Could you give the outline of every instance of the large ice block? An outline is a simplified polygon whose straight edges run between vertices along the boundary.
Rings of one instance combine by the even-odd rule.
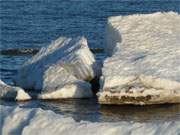
[[[180,103],[180,14],[172,12],[164,13],[157,13],[149,14],[141,14],[125,16],[110,17],[108,20],[108,25],[107,36],[108,40],[106,48],[106,52],[112,56],[105,60],[102,71],[101,84],[101,92],[97,95],[99,95],[99,102],[102,104],[149,104],[172,103]]]
[[[26,93],[23,89],[19,87],[15,87],[8,85],[1,80],[0,81],[0,98],[5,99],[17,100],[21,101],[24,100],[22,101],[26,100],[30,100],[31,98],[28,93]]]
[[[90,90],[90,84],[84,81],[89,81],[95,77],[96,75],[95,68],[96,70],[96,65],[95,60],[93,55],[90,51],[87,44],[87,40],[83,37],[72,38],[60,37],[46,48],[42,48],[39,52],[23,65],[23,66],[18,72],[18,74],[15,79],[15,85],[20,86],[25,89],[29,89],[38,90],[46,93],[49,92],[54,92],[54,91],[62,89],[64,87],[68,87],[68,84],[72,86],[75,91],[76,88],[76,93],[78,93],[77,87],[82,89],[86,92],[91,93]],[[76,85],[78,86],[73,86]]]
[[[60,114],[57,114],[51,111],[45,110],[38,108],[27,108],[11,106],[12,107],[0,105],[1,113],[0,121],[1,121],[0,129],[2,135],[7,135],[11,134],[16,135],[22,134],[23,135],[78,135],[105,135],[141,135],[142,133],[148,135],[179,135],[180,124],[180,120],[176,119],[163,121],[152,121],[138,122],[130,121],[108,122],[93,122],[83,121],[77,122],[71,117],[66,117]]]

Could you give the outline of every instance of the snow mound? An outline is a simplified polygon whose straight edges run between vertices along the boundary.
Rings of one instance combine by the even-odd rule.
[[[1,80],[0,81],[0,98],[5,99],[9,99],[20,100],[18,101],[23,100],[30,100],[31,98],[22,88],[18,87],[13,87],[6,84]]]
[[[16,107],[9,107],[0,105],[1,113],[1,118],[0,116],[1,121],[0,130],[3,135],[9,134],[18,135],[20,134],[25,135],[35,134],[38,135],[53,135],[57,134],[64,135],[78,135],[76,134],[83,135],[90,135],[94,134],[99,135],[131,135],[129,134],[138,135],[144,134],[149,135],[178,135],[180,132],[180,121],[178,120],[173,121],[155,122],[148,122],[144,123],[136,122],[129,122],[123,121],[115,123],[106,122],[102,123],[95,123],[84,121],[77,122],[75,121],[70,117],[65,117],[61,115],[55,113],[51,111],[46,111],[37,108],[31,109]]]
[[[99,102],[103,104],[148,104],[171,103],[180,103],[180,24],[180,15],[174,12],[162,13],[158,13],[123,16],[111,17],[108,19],[107,38],[107,42],[106,51],[111,57],[107,58],[104,62],[102,71],[101,84],[101,90],[102,90],[99,94]]]
[[[92,80],[96,75],[96,65],[95,60],[93,55],[90,51],[87,44],[87,40],[83,37],[72,38],[60,37],[46,48],[42,48],[39,52],[24,64],[22,68],[18,72],[18,74],[15,79],[15,84],[25,89],[31,89],[44,92],[39,97],[44,99],[45,97],[50,98],[51,95],[55,95],[51,98],[58,98],[54,93],[59,93],[59,98],[71,97],[73,98],[75,94],[75,97],[89,97],[93,95],[92,94],[90,85],[87,81]],[[69,93],[63,93],[67,91]],[[73,92],[72,94],[69,92]],[[78,95],[79,92],[79,96]]]

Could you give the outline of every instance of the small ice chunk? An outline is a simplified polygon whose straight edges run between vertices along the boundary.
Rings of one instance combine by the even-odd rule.
[[[11,99],[20,100],[18,101],[23,100],[29,100],[32,98],[28,95],[29,94],[25,92],[22,88],[18,87],[13,87],[4,83],[1,79],[0,82],[0,98],[7,99]]]

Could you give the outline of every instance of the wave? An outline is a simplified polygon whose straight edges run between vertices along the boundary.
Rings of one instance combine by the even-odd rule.
[[[36,48],[28,48],[20,49],[16,48],[18,49],[12,49],[2,50],[1,49],[0,54],[3,55],[18,56],[21,55],[34,55],[35,54],[40,50]]]
[[[0,50],[0,55],[5,55],[14,56],[29,55],[34,55],[39,52],[40,49],[38,48],[25,48],[21,49],[19,48],[15,48],[17,49],[12,49]],[[91,50],[90,48],[91,52],[95,54],[100,53],[104,53],[104,49],[102,48],[91,48]]]

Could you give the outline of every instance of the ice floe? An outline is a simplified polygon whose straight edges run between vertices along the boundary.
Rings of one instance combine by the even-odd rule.
[[[72,38],[60,37],[47,47],[42,49],[34,56],[24,64],[22,68],[18,71],[18,75],[15,78],[15,84],[25,89],[32,89],[38,91],[42,91],[42,94],[38,97],[43,99],[47,98],[49,99],[52,98],[71,98],[69,97],[75,98],[90,97],[92,96],[91,85],[87,82],[93,79],[96,75],[96,71],[97,65],[95,61],[94,57],[88,47],[87,40],[83,37]]]
[[[157,12],[159,13],[147,14],[140,14],[125,16],[110,17],[108,20],[107,33],[107,42],[106,51],[110,57],[105,60],[103,65],[101,81],[101,92],[97,95],[99,95],[99,102],[103,104],[149,104],[172,103],[180,103],[180,24],[180,14],[172,12],[163,13]]]
[[[1,112],[1,116],[0,118],[1,122],[0,129],[1,134],[6,135],[11,135],[9,134],[18,135],[20,134],[25,135],[35,134],[38,135],[53,135],[57,134],[64,135],[78,135],[76,134],[83,135],[119,135],[131,135],[129,134],[138,135],[144,134],[149,135],[178,135],[180,132],[180,122],[179,120],[169,121],[157,122],[159,121],[153,122],[137,122],[129,121],[131,122],[123,121],[114,123],[108,122],[99,122],[101,123],[95,122],[91,122],[83,121],[77,122],[70,117],[64,117],[63,115],[57,114],[51,111],[44,110],[37,108],[31,108],[31,109],[16,107],[11,107],[0,105]]]
[[[23,89],[19,87],[15,87],[8,85],[1,80],[0,81],[0,98],[5,99],[7,99],[20,100],[18,101],[23,100],[30,100],[31,98],[28,93],[26,93]]]

